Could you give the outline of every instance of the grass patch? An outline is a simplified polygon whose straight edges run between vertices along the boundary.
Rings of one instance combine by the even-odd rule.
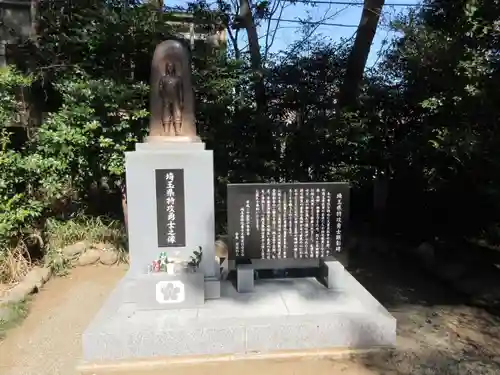
[[[15,248],[10,249],[6,248],[0,248],[0,283],[10,284],[16,282],[21,281],[24,276],[28,273],[32,266],[31,257],[24,241],[20,240]]]
[[[124,226],[119,221],[107,219],[106,217],[78,215],[70,220],[58,220],[53,218],[47,219],[46,228],[47,245],[52,248],[61,248],[79,241],[85,240],[94,243],[102,242],[109,243],[118,249],[126,249],[126,239]]]
[[[52,218],[48,219],[46,225],[46,257],[47,263],[56,275],[64,275],[70,267],[70,261],[64,258],[60,251],[64,247],[80,241],[86,241],[90,243],[107,243],[113,246],[119,253],[119,261],[122,262],[126,261],[126,253],[127,245],[126,232],[122,223],[118,221],[99,216],[88,216],[80,214],[68,220],[59,220]]]
[[[0,340],[4,339],[6,335],[7,331],[19,325],[27,316],[29,312],[29,302],[30,302],[29,298],[25,300],[20,302],[8,304],[0,308]]]
[[[60,249],[80,241],[85,241],[91,244],[103,243],[108,244],[118,251],[119,262],[127,262],[127,240],[124,225],[118,221],[99,216],[87,216],[83,214],[79,214],[69,219],[63,220],[50,218],[46,221],[42,236],[33,236],[41,246],[39,260],[41,255],[46,266],[50,267],[55,275],[64,276],[71,267],[71,260],[64,257]],[[33,262],[25,240],[19,240],[15,248],[0,248],[0,282],[6,284],[21,281],[33,266]]]

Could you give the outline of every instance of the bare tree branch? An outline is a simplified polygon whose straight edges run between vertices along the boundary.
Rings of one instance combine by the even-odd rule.
[[[241,53],[248,53],[247,49],[249,48],[249,43],[248,43],[243,47],[241,49]],[[260,41],[265,38],[266,38],[266,35],[265,34],[258,37],[259,42]]]
[[[314,33],[325,21],[331,20],[351,6],[348,5],[330,15],[328,14],[331,8],[326,11],[324,16],[319,20],[313,23],[308,25],[308,29],[306,33],[300,41],[295,42],[293,47],[288,51],[284,58],[285,60],[292,56],[296,51],[302,47],[302,46]]]
[[[276,9],[275,7],[269,17],[270,19],[274,15],[277,10],[278,6],[282,5],[278,16],[278,20],[276,21],[276,25],[269,42],[270,29],[271,19],[268,20],[265,45],[264,57],[264,61],[267,61],[268,55],[271,48],[274,43],[276,36],[277,30],[279,29],[279,25],[281,20],[284,9],[288,7],[290,5],[288,2],[288,4],[284,1],[276,1]]]
[[[238,31],[236,29],[236,35],[233,35],[233,34],[230,28],[228,27],[227,29],[228,35],[232,43],[235,53],[235,57],[236,59],[240,59],[240,50],[238,45],[237,34]]]

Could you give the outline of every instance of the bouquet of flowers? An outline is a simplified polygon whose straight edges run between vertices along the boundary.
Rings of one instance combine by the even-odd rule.
[[[168,257],[166,252],[161,252],[156,260],[152,261],[148,268],[148,272],[166,272],[170,274],[174,274],[174,268],[175,264],[172,262],[168,260]]]
[[[165,272],[172,275],[175,274],[176,268],[182,268],[186,269],[190,271],[195,271],[197,270],[201,261],[202,254],[202,250],[200,246],[198,246],[198,249],[194,251],[189,261],[182,262],[175,258],[169,260],[168,256],[166,252],[161,252],[156,260],[151,261],[153,262],[148,266],[148,273]]]

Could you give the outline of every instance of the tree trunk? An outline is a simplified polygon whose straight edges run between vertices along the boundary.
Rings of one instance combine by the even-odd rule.
[[[356,104],[367,60],[376,31],[381,13],[385,0],[365,0],[363,10],[359,24],[354,44],[348,59],[347,67],[343,83],[339,93],[339,100],[338,104],[340,109],[353,106]]]
[[[262,57],[260,51],[258,36],[255,24],[252,14],[249,0],[240,0],[240,18],[247,33],[251,63],[251,65],[254,77],[254,86],[257,109],[259,113],[264,113],[266,106],[266,96],[264,82],[264,77],[262,69]]]

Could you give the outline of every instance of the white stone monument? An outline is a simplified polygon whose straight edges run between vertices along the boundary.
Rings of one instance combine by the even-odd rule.
[[[132,292],[139,298],[129,297],[133,300],[143,300],[148,297],[154,307],[157,299],[145,293],[150,282],[154,292],[154,285],[160,278],[176,280],[181,277],[185,286],[185,301],[181,304],[172,304],[172,308],[191,307],[198,305],[208,298],[218,298],[220,294],[219,267],[215,259],[215,243],[213,154],[211,150],[206,150],[204,143],[183,140],[179,137],[167,137],[161,141],[136,144],[136,151],[126,153],[127,198],[128,216],[128,234],[130,258],[130,270],[128,276],[137,280],[136,286]],[[197,272],[178,272],[175,277],[163,272],[150,274],[153,262],[161,252],[166,252],[169,260],[186,265],[196,249],[201,249],[202,257]]]

